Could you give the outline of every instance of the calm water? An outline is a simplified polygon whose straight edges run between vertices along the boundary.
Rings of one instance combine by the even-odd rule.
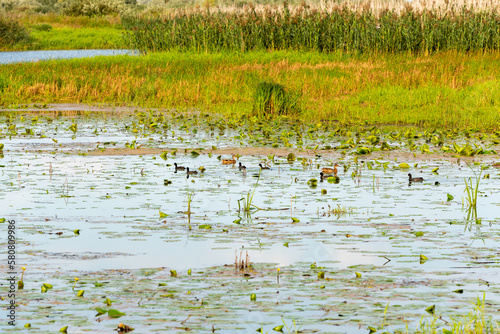
[[[79,58],[100,56],[121,55],[131,55],[135,53],[130,50],[41,50],[39,51],[31,51],[9,52],[0,52],[0,64],[4,64],[20,62],[29,62],[56,59],[62,59]]]

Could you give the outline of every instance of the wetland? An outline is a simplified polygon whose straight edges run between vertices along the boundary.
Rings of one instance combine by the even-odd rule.
[[[496,134],[459,134],[452,131],[418,131],[410,127],[387,132],[374,127],[345,127],[291,124],[289,120],[276,121],[274,133],[265,132],[265,121],[249,120],[240,124],[203,113],[71,105],[48,105],[43,108],[25,105],[25,110],[4,110],[1,131],[3,148],[1,164],[2,216],[17,221],[19,260],[26,269],[23,276],[24,288],[18,292],[20,326],[11,329],[3,324],[2,331],[23,331],[26,323],[39,332],[53,332],[69,325],[68,332],[102,332],[116,329],[120,322],[140,332],[205,332],[240,333],[281,331],[311,333],[415,332],[433,328],[448,328],[462,317],[469,320],[474,312],[493,313],[500,309],[498,269],[499,201],[498,141]],[[467,203],[466,180],[478,181],[477,205],[471,210]],[[331,167],[338,162],[338,182],[330,178],[320,182],[321,167]],[[246,172],[220,161],[233,155],[246,167]],[[199,172],[187,178],[186,171],[175,170],[174,163]],[[424,182],[408,182],[408,173],[424,178]],[[484,322],[498,329],[487,315]],[[259,164],[271,167],[261,171]]]

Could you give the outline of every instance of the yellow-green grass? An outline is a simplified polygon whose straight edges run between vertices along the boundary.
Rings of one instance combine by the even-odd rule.
[[[61,28],[54,28],[49,31],[44,31],[31,29],[30,34],[34,41],[28,44],[14,46],[14,49],[21,50],[58,50],[81,49],[114,49],[121,48],[123,43],[123,29],[101,27],[99,28],[81,28],[75,29],[73,28],[63,27]]]
[[[96,17],[91,18],[87,17],[75,17],[52,14],[40,14],[28,15],[19,14],[10,16],[10,19],[20,23],[25,27],[29,34],[30,38],[19,43],[15,44],[6,44],[0,45],[0,51],[44,50],[94,49],[116,49],[123,48],[124,42],[123,37],[124,29],[122,28],[120,18],[116,16]]]
[[[235,117],[252,117],[253,96],[258,83],[264,81],[282,84],[291,92],[300,95],[301,113],[289,117],[308,122],[338,121],[343,123],[405,126],[490,131],[500,130],[500,53],[464,53],[452,52],[417,56],[408,54],[359,56],[337,53],[332,54],[287,52],[222,53],[208,54],[170,52],[137,57],[132,56],[100,57],[92,59],[65,60],[0,66],[0,81],[4,82],[0,105],[6,106],[15,104],[73,102],[120,104],[189,110],[195,108],[212,113]]]

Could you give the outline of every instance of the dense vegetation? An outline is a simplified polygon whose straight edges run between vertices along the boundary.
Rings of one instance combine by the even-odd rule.
[[[360,10],[352,9],[348,6],[335,6],[329,10],[310,9],[307,5],[292,9],[285,5],[277,11],[268,6],[260,13],[252,5],[240,11],[228,12],[204,9],[189,11],[179,11],[165,18],[123,18],[124,26],[129,31],[128,39],[132,48],[147,51],[167,51],[171,50],[200,52],[266,50],[286,50],[332,52],[337,50],[360,53],[431,52],[452,50],[463,51],[477,51],[500,50],[500,16],[497,12],[473,11],[466,7],[459,8],[442,14],[436,10],[414,10],[409,4],[404,11],[386,10],[377,15],[371,9]]]
[[[8,45],[12,45],[18,43],[29,42],[30,37],[27,31],[21,24],[14,20],[10,19],[4,15],[0,15],[0,47]]]
[[[3,94],[0,94],[0,105],[15,105],[19,103],[55,103],[69,102],[103,103],[189,110],[197,109],[234,118],[259,116],[259,110],[254,110],[254,96],[259,83],[265,81],[285,85],[286,91],[300,96],[299,111],[288,117],[307,122],[340,122],[345,124],[408,125],[423,127],[491,131],[500,130],[499,108],[500,100],[500,53],[463,53],[451,52],[432,55],[351,55],[339,53],[306,53],[275,51],[277,52],[219,53],[209,54],[172,52],[139,57],[121,56],[9,65],[0,66],[0,76],[6,83]]]

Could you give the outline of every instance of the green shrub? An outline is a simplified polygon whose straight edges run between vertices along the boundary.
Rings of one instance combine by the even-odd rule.
[[[261,116],[281,115],[295,113],[299,112],[300,110],[298,103],[298,97],[291,93],[286,91],[283,85],[271,82],[260,82],[257,86],[254,98],[254,106],[253,111],[256,115]]]
[[[34,11],[38,13],[46,13],[57,12],[59,8],[58,7],[58,0],[37,0],[35,6]]]
[[[45,23],[41,24],[37,24],[32,26],[32,30],[33,29],[40,31],[48,31],[52,30],[53,27],[49,24]]]
[[[8,18],[0,15],[0,47],[9,45],[13,45],[17,43],[26,42],[30,41],[30,37],[25,27],[18,22]]]
[[[61,12],[66,15],[75,16],[87,16],[91,17],[96,16],[101,16],[113,14],[118,14],[122,12],[125,8],[125,4],[124,0],[65,0],[60,3]]]

